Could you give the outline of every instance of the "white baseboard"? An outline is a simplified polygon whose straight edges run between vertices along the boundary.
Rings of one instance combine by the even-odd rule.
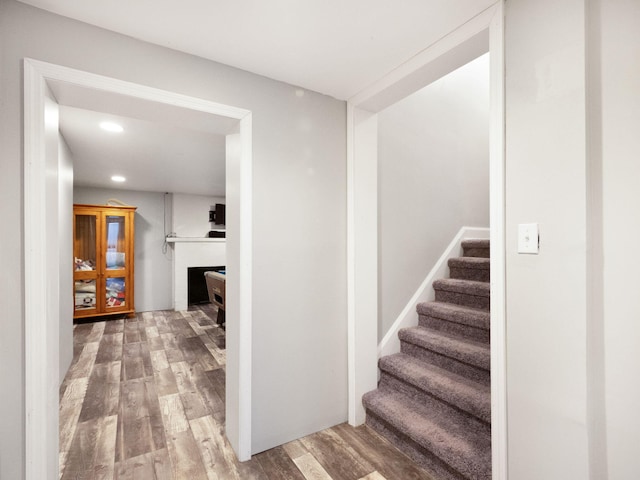
[[[395,321],[392,326],[382,339],[378,346],[378,358],[400,352],[400,342],[397,334],[400,329],[417,325],[418,319],[416,308],[419,303],[435,300],[435,294],[432,288],[432,282],[440,278],[446,278],[448,275],[448,259],[461,256],[462,252],[461,244],[462,240],[474,238],[479,239],[489,239],[489,228],[469,227],[462,227],[448,246]]]

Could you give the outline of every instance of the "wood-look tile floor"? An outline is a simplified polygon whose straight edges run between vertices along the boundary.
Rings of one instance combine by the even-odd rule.
[[[253,456],[250,461],[239,463],[224,434],[225,406],[225,335],[215,322],[215,308],[207,305],[182,312],[164,311],[139,313],[133,318],[78,324],[74,326],[74,359],[60,389],[60,476],[63,480],[112,479],[150,480],[155,479],[221,480],[234,479],[364,480],[434,480],[380,436],[365,426],[355,428],[342,424]]]

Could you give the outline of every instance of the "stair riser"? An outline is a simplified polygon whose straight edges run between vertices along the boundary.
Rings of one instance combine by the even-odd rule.
[[[467,248],[463,247],[463,256],[468,257],[486,258],[490,258],[490,248],[482,248],[470,247],[472,248],[467,247]]]
[[[490,331],[475,327],[461,324],[425,315],[419,315],[419,325],[422,327],[454,335],[488,344],[490,341]]]
[[[489,297],[473,295],[443,290],[435,290],[435,297],[436,301],[451,303],[463,306],[481,309],[489,311],[490,307],[490,301]]]
[[[450,403],[445,399],[435,397],[431,392],[427,392],[392,375],[386,372],[382,372],[378,388],[385,388],[399,392],[420,402],[438,415],[444,415],[455,418],[463,424],[469,429],[480,432],[484,432],[487,436],[491,436],[490,419],[490,412],[484,415],[483,412],[474,412],[473,406],[469,405],[459,405]],[[488,423],[481,416],[488,417]]]
[[[486,269],[468,268],[450,267],[450,278],[457,279],[478,281],[485,282],[490,282],[490,270]]]
[[[468,480],[468,478],[457,472],[426,448],[422,447],[392,426],[377,416],[367,411],[366,420],[366,424],[378,433],[384,437],[397,448],[408,456],[435,479],[442,480]]]
[[[490,371],[461,362],[457,360],[401,340],[401,352],[410,355],[444,369],[486,385],[490,385]]]

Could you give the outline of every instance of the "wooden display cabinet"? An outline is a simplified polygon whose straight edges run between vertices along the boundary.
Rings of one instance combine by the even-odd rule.
[[[95,205],[74,205],[74,229],[73,233],[74,243],[74,319],[115,314],[135,314],[134,301],[134,218],[136,207],[126,207]]]

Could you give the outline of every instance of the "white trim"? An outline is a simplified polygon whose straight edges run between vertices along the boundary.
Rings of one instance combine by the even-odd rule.
[[[167,237],[166,240],[167,243],[207,243],[226,242],[226,238],[219,238],[197,237]]]
[[[42,266],[46,264],[46,250],[43,225],[46,225],[46,175],[44,114],[45,106],[45,81],[34,69],[27,68],[25,63],[24,82],[25,97],[24,140],[24,244],[25,280],[24,299],[25,325],[25,436],[26,474],[27,480],[48,478],[47,469],[47,450],[54,447],[47,445],[46,424],[48,397],[46,385],[46,372],[47,332],[45,319],[47,318],[47,279],[43,272]]]
[[[459,27],[423,50],[362,91],[350,98],[348,102],[356,107],[374,112],[378,112],[461,66],[476,58],[487,51],[485,44],[488,44],[488,26],[497,8],[495,3]]]
[[[493,480],[507,480],[507,437],[505,301],[506,289],[505,260],[505,223],[504,82],[503,0],[499,0],[480,14],[349,100],[347,132],[348,144],[347,170],[349,178],[348,211],[349,228],[347,257],[348,269],[349,422],[356,426],[364,416],[356,380],[364,375],[368,378],[371,365],[364,365],[360,357],[369,358],[371,331],[377,332],[377,317],[370,318],[366,324],[360,316],[361,298],[358,294],[359,284],[370,280],[359,275],[363,262],[377,263],[377,257],[364,258],[359,250],[361,241],[369,236],[377,236],[377,230],[357,231],[356,224],[361,215],[377,209],[377,204],[358,204],[355,195],[361,183],[371,182],[366,176],[361,177],[357,167],[366,164],[366,154],[359,150],[361,134],[354,119],[358,111],[376,113],[428,83],[429,79],[433,80],[455,64],[450,55],[465,58],[474,52],[473,44],[486,42],[491,55],[490,74],[491,93],[490,132],[490,161],[491,275],[492,440],[493,444],[492,456]],[[366,301],[377,304],[377,290]]]
[[[377,319],[378,303],[370,300],[377,298],[378,282],[378,231],[377,198],[378,193],[377,170],[377,115],[361,109],[350,107],[347,129],[351,132],[347,168],[349,179],[349,200],[348,247],[352,260],[348,264],[348,308],[349,312],[348,335],[348,367],[349,371],[348,406],[349,422],[353,425],[363,424],[365,417],[361,402],[362,395],[368,391],[374,389],[377,383],[377,330],[369,327],[371,319]]]
[[[239,387],[238,394],[239,401],[238,408],[238,423],[239,435],[238,444],[235,448],[239,461],[245,461],[251,458],[252,449],[251,436],[252,414],[252,270],[252,224],[252,191],[253,186],[252,171],[252,114],[248,113],[240,122],[241,157],[240,162],[240,194],[239,254],[240,258],[238,274],[239,278],[238,315],[239,327],[238,352],[239,358],[238,383]]]
[[[505,75],[504,62],[504,14],[502,0],[498,4],[490,24],[490,160],[490,229],[491,325],[491,386],[492,452],[492,479],[497,480],[508,480],[507,437],[507,396],[506,355],[506,246],[505,241],[506,229],[505,208],[506,204],[505,195],[506,185],[505,174],[505,98],[504,79]]]
[[[400,352],[400,341],[398,337],[398,331],[402,328],[414,326],[418,324],[418,316],[416,312],[416,308],[419,303],[431,301],[435,299],[435,294],[432,287],[432,282],[440,278],[444,278],[448,276],[448,260],[452,258],[460,256],[462,252],[461,245],[462,240],[471,238],[488,239],[490,232],[489,228],[462,227],[447,247],[397,318],[378,345],[378,358]]]
[[[239,327],[243,333],[239,338],[238,350],[240,355],[238,425],[238,442],[232,445],[240,460],[247,460],[251,454],[251,273],[252,269],[251,208],[252,203],[251,180],[252,155],[251,140],[251,114],[248,110],[90,73],[31,59],[24,59],[24,198],[25,298],[25,433],[26,480],[49,478],[46,474],[47,453],[58,447],[47,444],[47,438],[43,433],[47,416],[59,414],[50,401],[47,405],[45,370],[46,330],[47,319],[45,303],[48,271],[41,269],[46,260],[44,226],[47,213],[44,155],[44,95],[47,81],[59,81],[226,117],[238,120],[242,139],[240,191],[241,228],[238,247],[242,257],[239,276],[239,295],[242,306],[239,312]],[[57,457],[58,451],[52,453]]]

